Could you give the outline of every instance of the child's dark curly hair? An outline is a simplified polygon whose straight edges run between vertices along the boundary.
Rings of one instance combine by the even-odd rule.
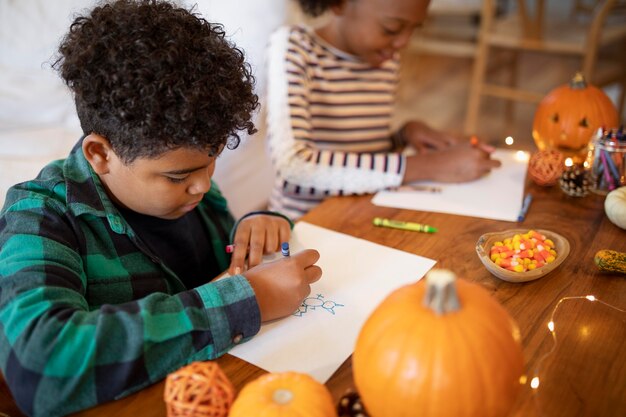
[[[345,0],[298,0],[300,6],[304,12],[304,13],[313,17],[317,17],[327,11],[330,7],[335,6],[341,5]]]
[[[253,92],[254,78],[242,52],[227,40],[222,26],[208,22],[191,11],[160,0],[119,0],[95,8],[89,15],[76,18],[59,48],[60,57],[53,65],[73,92],[82,129],[85,134],[96,133],[106,138],[118,156],[127,164],[139,157],[154,158],[169,150],[186,147],[202,150],[214,155],[226,144],[232,149],[238,146],[240,138],[237,131],[246,130],[250,135],[256,131],[250,117],[258,105],[258,98]]]

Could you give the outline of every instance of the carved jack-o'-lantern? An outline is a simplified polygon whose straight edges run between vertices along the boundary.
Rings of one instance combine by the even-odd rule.
[[[572,157],[575,162],[580,162],[586,153],[588,144],[600,127],[607,128],[618,127],[618,115],[615,107],[607,95],[601,90],[596,87],[587,84],[582,74],[578,72],[568,85],[559,86],[547,94],[539,104],[535,114],[532,135],[539,150],[556,149],[567,157]]]

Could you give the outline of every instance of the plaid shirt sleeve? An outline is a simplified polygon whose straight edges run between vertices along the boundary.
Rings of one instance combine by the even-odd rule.
[[[80,224],[67,215],[66,205],[57,198],[59,185],[45,188],[35,180],[10,191],[0,218],[0,366],[18,406],[28,415],[52,417],[67,414],[127,395],[164,378],[167,374],[192,361],[213,359],[225,353],[237,343],[246,341],[259,331],[261,315],[252,289],[243,275],[210,282],[192,290],[181,289],[150,258],[139,251],[120,253],[122,245],[117,244],[118,257],[109,257],[95,249],[106,236],[128,241],[128,235],[101,232],[110,219],[88,216]],[[150,290],[138,297],[141,282],[147,282]],[[92,300],[110,300],[97,305]],[[77,239],[90,233],[91,238]]]

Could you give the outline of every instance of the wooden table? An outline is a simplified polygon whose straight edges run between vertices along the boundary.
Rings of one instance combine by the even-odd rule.
[[[626,252],[626,232],[613,225],[604,214],[603,197],[592,194],[584,198],[567,197],[558,187],[542,188],[529,183],[527,188],[535,197],[525,221],[521,224],[434,213],[379,207],[370,204],[371,196],[334,198],[327,201],[304,217],[307,222],[437,260],[437,266],[451,269],[461,276],[478,283],[491,292],[515,318],[520,327],[529,382],[541,362],[541,385],[536,392],[526,382],[511,416],[611,415],[623,406],[626,393],[626,315],[597,302],[580,299],[564,301],[555,317],[558,341],[556,352],[546,358],[554,340],[546,327],[554,308],[563,297],[594,295],[597,299],[626,310],[626,275],[599,273],[593,261],[594,253],[605,248]],[[525,228],[548,229],[565,236],[571,244],[571,253],[562,265],[545,277],[528,283],[516,284],[501,281],[489,273],[480,262],[475,252],[476,240],[483,233],[519,227]],[[162,417],[166,415],[162,397],[164,383],[160,382],[134,395],[82,412],[79,416]],[[217,361],[238,389],[265,371],[226,354]],[[425,223],[438,227],[439,231],[433,235],[372,227],[371,220],[375,216]],[[349,358],[326,384],[336,400],[352,387],[351,362]],[[0,410],[12,417],[21,416],[2,381],[0,385]],[[581,360],[583,364],[571,364],[572,360]]]

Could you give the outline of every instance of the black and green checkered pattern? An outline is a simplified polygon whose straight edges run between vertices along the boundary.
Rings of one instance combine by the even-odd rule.
[[[52,417],[62,415],[127,395],[163,378],[170,372],[192,361],[212,359],[225,353],[239,340],[246,341],[259,331],[261,315],[252,289],[244,277],[236,276],[208,283],[194,289],[186,289],[180,279],[141,243],[107,196],[102,184],[85,159],[79,142],[66,160],[56,161],[45,167],[36,179],[11,187],[0,215],[0,367],[18,405],[28,415]],[[234,223],[225,200],[214,184],[198,207],[211,239],[220,270],[227,269],[228,259],[223,249],[228,242],[228,234]]]

